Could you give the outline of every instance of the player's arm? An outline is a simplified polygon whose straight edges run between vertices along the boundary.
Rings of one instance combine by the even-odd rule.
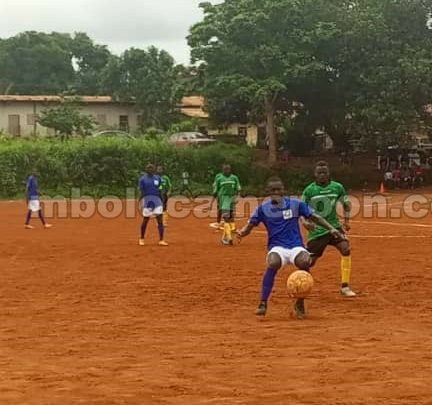
[[[348,198],[347,194],[344,187],[342,186],[341,194],[339,200],[342,203],[344,211],[344,227],[345,231],[349,231],[351,228],[350,224],[351,210],[351,203]]]
[[[26,185],[25,193],[26,197],[26,203],[28,206],[29,200],[29,194],[30,180],[27,180]]]
[[[166,178],[167,184],[167,195],[170,196],[172,191],[172,183],[170,177],[167,176]]]
[[[237,232],[237,237],[242,238],[248,236],[254,228],[260,224],[263,220],[264,219],[263,210],[259,207],[258,207],[248,222],[242,229]]]
[[[309,219],[306,218],[302,216],[301,218],[301,222],[305,229],[310,232],[315,230],[316,228],[316,224]],[[309,190],[309,188],[306,188],[303,193],[302,197],[302,201],[306,204],[309,205],[309,204],[311,200]]]
[[[217,175],[214,180],[213,185],[213,197],[216,198],[218,194],[219,190],[219,186],[218,175]]]
[[[325,229],[326,229],[335,237],[342,240],[346,238],[335,228],[322,217],[317,214],[313,213],[312,214],[312,215],[307,219],[311,221],[315,224]]]

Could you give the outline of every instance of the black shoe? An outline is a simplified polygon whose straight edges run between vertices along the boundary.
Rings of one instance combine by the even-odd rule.
[[[302,320],[306,318],[306,315],[304,303],[304,299],[298,299],[295,304],[294,308],[295,316],[298,318],[296,319]]]
[[[267,311],[267,303],[263,301],[259,304],[259,305],[256,311],[256,315],[259,316],[265,316]]]

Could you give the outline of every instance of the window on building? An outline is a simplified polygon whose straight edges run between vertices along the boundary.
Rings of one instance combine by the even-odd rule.
[[[127,115],[120,115],[119,118],[119,129],[125,131],[129,131],[129,116]]]
[[[27,125],[32,126],[34,126],[36,123],[37,116],[34,114],[27,114]]]
[[[238,136],[243,137],[247,137],[247,127],[245,126],[239,126],[238,129]]]

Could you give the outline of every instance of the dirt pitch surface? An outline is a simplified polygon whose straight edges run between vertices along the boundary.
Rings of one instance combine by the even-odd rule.
[[[148,246],[138,247],[136,238],[139,220],[93,218],[80,220],[53,219],[54,228],[44,231],[34,219],[35,230],[23,230],[24,204],[3,202],[1,206],[0,286],[0,404],[14,405],[123,404],[223,404],[290,405],[301,404],[362,405],[366,404],[405,405],[432,404],[432,262],[432,216],[422,219],[356,219],[352,229],[353,263],[352,286],[360,293],[356,299],[346,300],[339,295],[339,258],[333,250],[329,250],[313,271],[316,287],[308,303],[309,319],[297,322],[289,317],[292,305],[284,291],[289,268],[279,274],[267,317],[257,321],[254,311],[258,302],[265,255],[265,235],[262,228],[238,246],[224,247],[219,244],[220,234],[209,228],[210,219],[171,220],[167,234],[168,248],[156,247],[156,226],[153,222],[149,229]],[[401,196],[392,196],[393,206],[398,207]]]

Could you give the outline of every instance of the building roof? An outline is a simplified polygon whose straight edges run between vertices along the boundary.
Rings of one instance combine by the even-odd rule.
[[[181,113],[189,117],[194,118],[200,118],[205,119],[209,118],[209,114],[203,110],[205,99],[204,101],[204,97],[198,96],[190,96],[182,98],[180,107]]]
[[[60,102],[66,99],[73,99],[75,96],[67,96],[43,95],[0,95],[0,102]],[[113,103],[115,102],[112,97],[108,96],[78,96],[81,102],[86,103]]]
[[[204,105],[204,97],[200,96],[189,96],[187,97],[183,97],[181,101],[181,105],[183,108],[186,107],[191,107],[202,108]]]

